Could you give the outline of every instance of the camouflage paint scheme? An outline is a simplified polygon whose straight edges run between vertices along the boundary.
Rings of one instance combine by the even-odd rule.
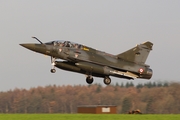
[[[97,77],[101,77],[104,78],[104,82],[107,86],[108,85],[112,82],[109,76],[111,76],[128,79],[133,79],[138,78],[149,79],[151,78],[153,73],[152,70],[149,65],[146,65],[145,63],[150,51],[152,50],[153,43],[152,43],[148,41],[136,46],[135,47],[120,54],[116,55],[109,54],[83,45],[68,41],[52,41],[47,43],[43,43],[38,39],[36,37],[32,37],[34,38],[40,42],[40,44],[19,44],[22,46],[30,50],[43,54],[50,56],[51,56],[52,67],[51,72],[54,73],[56,72],[55,67],[65,70],[69,71],[74,72],[85,74],[87,75],[86,80],[87,84],[92,84],[93,82],[93,76]],[[58,59],[62,59],[64,61],[58,61]]]

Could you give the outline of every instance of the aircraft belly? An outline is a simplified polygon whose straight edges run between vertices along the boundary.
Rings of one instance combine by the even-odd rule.
[[[75,65],[83,70],[88,72],[89,73],[94,73],[106,75],[109,75],[109,72],[111,69],[107,67],[95,64],[86,62],[79,62],[75,64]]]
[[[74,64],[75,63],[72,63],[65,61],[64,62],[56,61],[55,66],[60,69],[73,72],[84,74],[88,74],[88,73],[92,75],[93,76],[100,77],[104,77],[105,75],[101,73],[97,72],[92,72],[94,73],[87,72],[90,70],[88,69],[82,69]]]
[[[131,72],[125,71],[127,72],[116,70],[115,69],[105,66],[101,66],[96,64],[85,62],[79,62],[75,64],[76,66],[80,68],[84,71],[88,71],[86,72],[93,74],[98,74],[104,76],[109,76],[122,77],[130,79],[138,78],[139,77],[138,75]]]
[[[55,64],[56,67],[61,69],[73,72],[81,73],[85,74],[86,73],[72,63],[68,62],[64,62],[56,61]]]

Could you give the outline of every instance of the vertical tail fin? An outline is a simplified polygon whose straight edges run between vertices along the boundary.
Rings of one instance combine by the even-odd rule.
[[[148,41],[143,43],[139,45],[138,45],[135,47],[122,53],[117,55],[118,58],[133,62],[141,64],[145,64],[145,63],[150,51],[152,50],[153,43],[152,43]]]

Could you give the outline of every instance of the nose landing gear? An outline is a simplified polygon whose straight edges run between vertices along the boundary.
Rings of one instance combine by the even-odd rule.
[[[51,73],[55,73],[56,71],[56,69],[51,69],[51,71],[50,69]]]
[[[56,58],[52,57],[51,58],[52,67],[51,71],[50,69],[51,73],[55,73],[56,71],[55,66],[55,62]]]

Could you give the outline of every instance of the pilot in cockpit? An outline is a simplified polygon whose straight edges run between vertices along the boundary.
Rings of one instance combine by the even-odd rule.
[[[64,44],[65,47],[72,47],[72,45],[69,41],[65,41]]]
[[[74,47],[77,48],[78,48],[78,44],[75,44]]]
[[[64,44],[60,42],[59,45],[61,47],[65,46],[64,45]]]

